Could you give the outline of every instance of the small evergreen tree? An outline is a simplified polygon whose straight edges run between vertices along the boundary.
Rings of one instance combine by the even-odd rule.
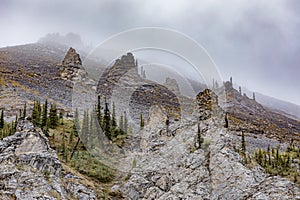
[[[117,126],[116,117],[115,104],[113,101],[112,112],[111,124],[113,128],[114,130]]]
[[[23,118],[27,117],[26,116],[26,111],[27,107],[26,102],[25,102],[23,110]]]
[[[108,103],[106,102],[106,98],[105,100],[105,105],[104,114],[103,121],[104,121],[103,123],[104,127],[103,128],[106,135],[110,140],[112,139],[110,131],[111,131],[110,125],[111,127],[111,121],[110,112],[108,107]]]
[[[227,128],[229,127],[228,117],[228,113],[226,111],[225,116],[225,123],[224,127]]]
[[[245,136],[244,137],[244,133],[242,130],[242,135],[241,148],[241,152],[244,158],[244,162],[247,163],[246,147]]]
[[[57,127],[58,125],[59,120],[58,118],[56,105],[55,104],[51,104],[49,114],[49,127],[53,129]]]
[[[44,105],[43,106],[42,114],[41,127],[43,128],[47,125],[47,121],[48,109],[48,102],[46,98]]]
[[[1,112],[0,121],[0,128],[1,130],[4,126],[4,112],[2,108]]]
[[[41,118],[41,109],[40,102],[36,100],[35,99],[32,113],[32,121],[35,126],[40,126]],[[23,111],[23,118],[24,116],[24,112],[26,111]],[[24,110],[25,108],[27,106],[24,106]]]
[[[144,121],[142,113],[140,115],[140,128],[142,129],[144,126]]]

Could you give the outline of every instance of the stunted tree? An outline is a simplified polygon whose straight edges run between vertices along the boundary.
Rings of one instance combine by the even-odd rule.
[[[1,112],[0,121],[0,128],[1,130],[4,126],[4,112],[2,108]]]
[[[25,118],[26,116],[26,111],[27,107],[26,102],[25,102],[23,110],[23,116],[21,117]]]
[[[57,113],[57,109],[55,104],[51,104],[49,114],[49,127],[53,129],[57,127],[59,122],[58,114]]]
[[[34,100],[34,104],[32,114],[32,121],[35,126],[40,126],[41,120],[41,107],[40,102],[36,100],[35,102]],[[24,108],[25,110],[23,112],[23,118],[24,116],[24,112],[26,112],[25,109],[26,111],[26,105],[25,103]]]
[[[256,100],[255,93],[253,91],[253,100]]]
[[[142,113],[140,115],[140,128],[142,129],[144,126],[144,121]]]
[[[169,134],[169,128],[170,122],[168,114],[167,117],[165,124],[166,124],[166,130],[168,136]]]
[[[48,108],[48,102],[46,98],[44,105],[43,106],[42,114],[41,127],[43,128],[47,126],[47,122]]]
[[[116,116],[115,103],[113,102],[112,108],[112,112],[111,125],[114,129],[117,127]]]
[[[244,133],[242,130],[242,135],[241,148],[241,152],[244,158],[244,162],[247,163],[246,150],[246,145]]]
[[[224,127],[227,128],[229,127],[228,117],[228,113],[226,111],[225,116],[225,123]]]
[[[119,120],[119,127],[123,132],[124,130],[124,121],[123,116],[121,113]]]
[[[103,129],[107,137],[111,140],[111,135],[110,133],[111,129],[110,130],[111,123],[110,125],[111,119],[110,112],[108,104],[106,101],[106,97],[105,99],[105,106],[104,110],[103,125]]]
[[[241,96],[242,94],[242,90],[240,85],[239,87],[239,92]]]

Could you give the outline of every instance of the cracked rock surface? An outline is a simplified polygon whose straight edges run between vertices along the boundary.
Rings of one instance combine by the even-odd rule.
[[[27,199],[97,199],[94,191],[81,183],[81,178],[64,171],[62,164],[58,158],[55,151],[50,147],[49,142],[43,133],[40,128],[35,128],[31,123],[26,120],[19,120],[16,133],[14,135],[4,138],[0,143],[0,193],[1,199],[18,199],[22,200]]]
[[[172,134],[167,134],[163,124],[158,124],[160,120],[154,120],[146,125],[141,133],[141,140],[139,144],[141,155],[136,164],[130,172],[128,180],[118,186],[120,193],[127,199],[205,199],[295,199],[300,199],[300,193],[299,186],[281,177],[269,177],[260,166],[255,166],[250,168],[245,166],[241,157],[234,149],[232,143],[229,131],[223,127],[223,121],[222,114],[215,114],[213,110],[202,107],[206,117],[200,121],[200,128],[206,131],[203,133],[204,141],[201,148],[195,148],[195,139],[197,132],[197,121],[192,119],[183,120],[180,122],[174,122],[170,125],[169,130]],[[151,119],[163,119],[162,113],[163,112],[152,112]],[[208,103],[213,103],[210,98]]]

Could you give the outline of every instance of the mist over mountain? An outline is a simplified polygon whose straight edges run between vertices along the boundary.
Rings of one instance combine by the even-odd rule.
[[[293,118],[300,119],[300,105],[295,104],[285,101],[272,97],[262,94],[258,92],[255,92],[256,98],[257,101],[263,105],[277,112],[281,112],[283,114]],[[247,95],[251,96],[254,93],[244,87],[243,88],[243,89]]]
[[[85,44],[84,43],[82,40],[80,35],[75,33],[70,32],[65,35],[61,35],[60,33],[49,33],[42,37],[38,40],[38,43],[53,44],[58,44],[63,45],[69,47],[73,47],[86,54],[93,49],[92,48],[92,47]]]

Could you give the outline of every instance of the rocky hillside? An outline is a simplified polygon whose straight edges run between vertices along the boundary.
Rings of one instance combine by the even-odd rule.
[[[242,131],[250,133],[257,136],[262,135],[272,138],[276,139],[283,142],[289,142],[294,141],[300,143],[300,121],[289,118],[284,115],[275,112],[263,106],[254,99],[250,98],[246,95],[242,95],[240,92],[233,88],[231,82],[227,82],[224,84],[226,95],[226,99],[227,103],[225,108],[229,114],[229,129],[233,131]]]
[[[62,61],[67,50],[67,47],[61,46],[49,46],[42,44],[29,44],[20,46],[10,47],[0,49],[0,75],[1,85],[0,92],[1,96],[0,107],[5,109],[6,116],[15,116],[23,106],[24,103],[31,105],[34,99],[43,101],[47,98],[51,101],[53,101],[60,105],[60,107],[69,107],[70,103],[70,88],[67,82],[60,77],[60,64]]]
[[[50,146],[48,140],[40,129],[34,127],[28,120],[19,120],[17,127],[17,131],[14,135],[7,137],[0,141],[0,178],[0,191],[1,199],[21,199],[19,200],[28,199],[84,199],[88,200],[92,199],[96,199],[96,195],[90,182],[82,177],[69,171],[58,158],[55,151]]]
[[[87,73],[82,65],[82,62],[80,56],[75,49],[56,44],[54,45],[38,43],[26,45],[2,48],[0,50],[0,81],[1,85],[0,90],[0,108],[5,108],[5,116],[14,116],[18,114],[19,110],[23,108],[24,103],[27,103],[28,107],[32,106],[34,98],[42,102],[46,99],[53,103],[57,104],[59,108],[67,112],[71,112],[73,86],[75,81],[84,82],[89,87],[96,85],[94,81],[87,77]]]
[[[198,105],[196,113],[200,113],[200,120],[191,119],[180,122],[173,122],[167,130],[163,122],[166,117],[162,111],[158,107],[151,110],[151,116],[146,127],[140,133],[141,140],[138,144],[134,138],[129,143],[136,146],[135,151],[138,151],[140,155],[128,176],[128,180],[118,184],[112,187],[112,192],[122,196],[126,199],[300,199],[300,191],[299,186],[281,177],[269,177],[259,165],[254,165],[250,167],[243,164],[243,160],[239,153],[235,150],[231,136],[231,131],[224,128],[224,113],[221,108],[217,105],[217,97],[212,91],[208,90],[199,94],[197,98]],[[199,148],[198,141],[197,128],[200,127],[201,136],[204,140]],[[127,151],[132,153],[132,148],[128,148]]]

